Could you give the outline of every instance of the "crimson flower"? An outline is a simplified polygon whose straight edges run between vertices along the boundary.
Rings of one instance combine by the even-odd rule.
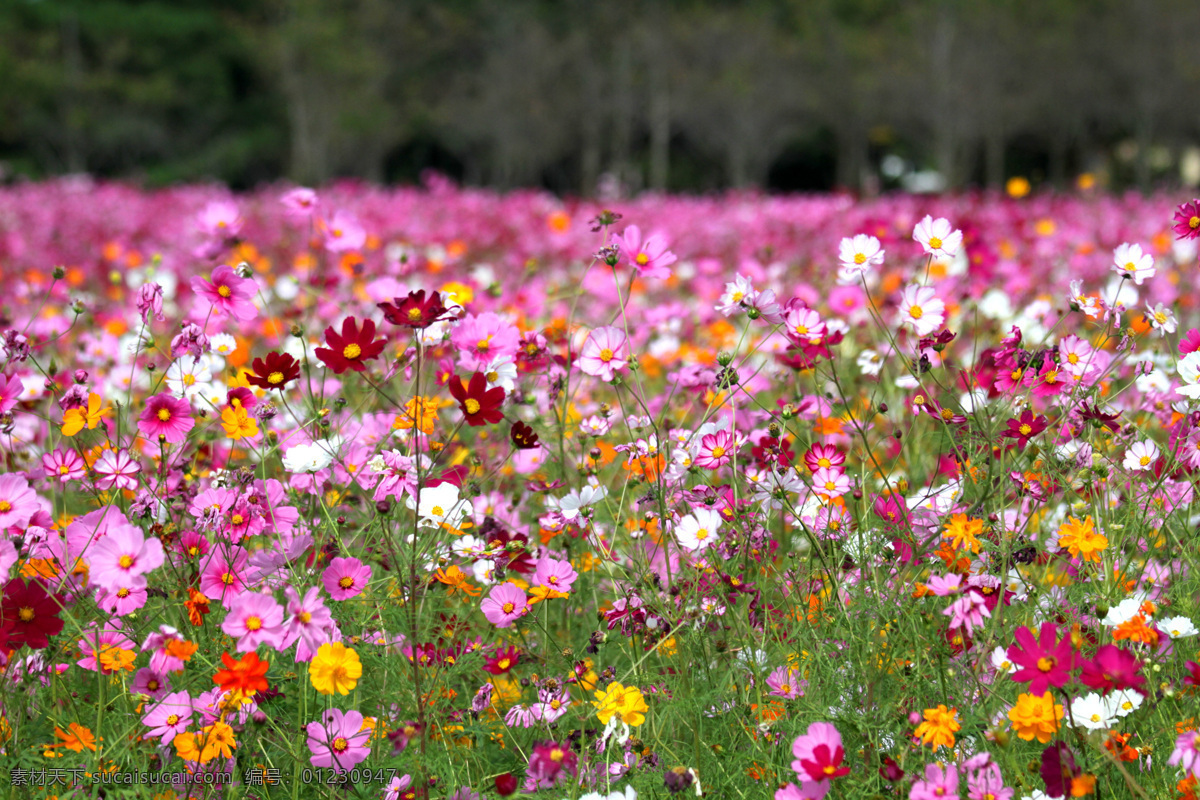
[[[1111,691],[1132,688],[1145,696],[1146,692],[1143,687],[1147,681],[1140,673],[1142,665],[1133,653],[1111,644],[1105,644],[1098,649],[1095,658],[1082,664],[1080,681],[1092,689],[1103,690],[1103,695],[1108,695]]]
[[[1183,684],[1200,689],[1200,663],[1193,661],[1188,661],[1184,667],[1191,673],[1183,678]]]
[[[539,438],[532,428],[521,421],[517,421],[513,425],[510,432],[512,442],[518,449],[533,449],[539,447]]]
[[[42,649],[49,645],[49,637],[59,633],[65,625],[58,615],[62,609],[62,598],[57,595],[47,593],[42,582],[35,579],[27,583],[16,577],[5,585],[2,602],[0,602],[0,637],[7,640],[6,646],[14,648],[26,643],[31,649]]]
[[[336,373],[341,374],[348,370],[360,372],[366,371],[364,362],[376,358],[382,351],[386,343],[385,339],[375,340],[375,323],[371,320],[364,320],[360,328],[356,319],[351,317],[343,321],[341,335],[338,335],[332,327],[325,329],[325,339],[330,348],[316,348],[315,355]]]
[[[1056,741],[1042,752],[1040,773],[1046,787],[1046,793],[1051,797],[1064,797],[1071,794],[1072,779],[1081,773],[1067,744],[1061,741]]]
[[[498,651],[493,655],[487,658],[484,666],[484,670],[494,675],[499,675],[507,672],[517,665],[520,657],[518,649],[511,645],[506,648]]]
[[[1039,638],[1035,640],[1032,631],[1024,625],[1013,633],[1018,643],[1007,648],[1007,655],[1010,662],[1022,668],[1011,675],[1013,681],[1030,683],[1030,693],[1036,696],[1044,695],[1048,686],[1063,687],[1070,678],[1070,672],[1075,666],[1075,656],[1070,635],[1065,635],[1061,641],[1057,641],[1057,626],[1048,622],[1042,624]]]
[[[1030,440],[1045,430],[1049,423],[1044,416],[1034,414],[1029,408],[1022,412],[1019,418],[1010,418],[1007,422],[1007,429],[1001,432],[1001,438],[1015,438],[1019,449],[1023,450]]]
[[[451,395],[459,402],[459,406],[466,417],[467,424],[471,426],[479,426],[500,421],[504,417],[499,409],[505,398],[504,388],[498,387],[488,390],[486,376],[480,372],[475,372],[465,387],[460,376],[454,376],[448,384]]]
[[[1117,413],[1109,415],[1102,412],[1097,407],[1093,407],[1085,402],[1080,405],[1080,416],[1084,422],[1092,422],[1098,427],[1102,426],[1107,428],[1114,433],[1118,433],[1122,426],[1116,421],[1120,416],[1122,412],[1118,411]]]
[[[244,376],[249,384],[266,390],[282,388],[299,377],[301,369],[300,364],[292,355],[275,352],[270,352],[265,359],[257,358],[252,362],[253,372],[245,372]]]
[[[383,311],[386,320],[394,324],[417,329],[427,328],[446,314],[447,310],[443,304],[439,292],[432,292],[427,300],[424,290],[412,292],[404,299],[394,298],[392,303],[379,303],[378,307]]]
[[[1181,204],[1175,213],[1174,218],[1175,224],[1173,229],[1179,239],[1195,239],[1200,237],[1200,200],[1193,200],[1187,203]]]

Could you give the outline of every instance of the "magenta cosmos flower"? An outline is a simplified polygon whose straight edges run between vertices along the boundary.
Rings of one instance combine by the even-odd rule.
[[[36,494],[29,487],[27,479],[21,475],[9,473],[0,476],[0,530],[15,526],[19,528],[27,527],[32,517],[39,509]]]
[[[322,575],[323,584],[333,600],[339,601],[348,599],[361,594],[372,575],[372,569],[356,558],[337,557],[333,559]]]
[[[0,414],[6,413],[12,409],[16,404],[19,397],[23,390],[23,383],[14,377],[8,377],[0,372]]]
[[[495,587],[490,591],[488,597],[481,602],[481,610],[488,621],[500,628],[510,627],[518,619],[528,611],[528,601],[525,592],[514,584],[506,582]]]
[[[706,469],[716,469],[730,463],[738,448],[738,443],[733,433],[728,430],[720,430],[702,437],[698,452],[693,461],[694,466]]]
[[[159,436],[164,436],[167,443],[178,444],[186,440],[188,432],[194,427],[194,421],[190,415],[190,406],[186,400],[174,398],[171,394],[160,394],[150,398],[145,409],[140,416],[138,426],[140,432],[152,440],[157,440]]]
[[[238,596],[230,605],[230,610],[221,625],[222,632],[238,639],[237,648],[239,652],[248,652],[254,650],[263,642],[277,649],[284,633],[283,628],[284,609],[270,594],[247,592]]]
[[[623,259],[628,262],[644,277],[659,278],[664,279],[669,277],[671,273],[667,267],[676,262],[677,256],[668,250],[665,238],[659,234],[650,235],[643,242],[639,226],[631,225],[621,235],[613,234],[613,243],[618,249]]]
[[[140,529],[132,526],[120,526],[113,529],[88,549],[89,573],[90,580],[99,587],[113,590],[137,585],[140,577],[163,565],[164,552],[160,541],[156,538],[146,539]]]
[[[364,727],[363,714],[353,710],[345,712],[335,708],[328,711],[322,716],[321,722],[312,722],[306,726],[308,746],[312,754],[311,761],[314,767],[331,768],[339,772],[345,772],[367,758],[370,753],[368,743],[372,732],[371,728]]]
[[[623,331],[615,327],[605,326],[592,331],[582,348],[578,361],[579,367],[585,374],[600,378],[605,381],[612,381],[616,370],[626,366],[630,353],[628,340]]]
[[[225,264],[214,269],[208,281],[197,276],[192,278],[191,285],[194,292],[210,302],[215,314],[224,314],[241,321],[246,321],[257,317],[258,310],[252,301],[257,291],[257,285],[253,280],[240,278],[233,269]]]
[[[123,448],[115,451],[105,450],[94,464],[93,469],[97,476],[95,483],[100,490],[107,490],[113,487],[132,490],[137,488],[138,483],[135,476],[140,472],[140,466],[137,460],[132,457],[126,449]]]
[[[1062,687],[1070,680],[1070,673],[1076,663],[1070,635],[1065,635],[1061,641],[1057,641],[1057,627],[1052,623],[1046,622],[1041,627],[1039,638],[1035,640],[1032,631],[1023,625],[1014,632],[1015,644],[1006,649],[1009,661],[1021,669],[1011,675],[1013,681],[1030,683],[1030,693],[1037,697],[1043,695],[1049,686]]]

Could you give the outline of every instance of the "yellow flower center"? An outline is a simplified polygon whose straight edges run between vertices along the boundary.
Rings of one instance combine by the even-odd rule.
[[[1031,425],[1023,423],[1019,428],[1019,432],[1024,436],[1028,436],[1032,433],[1032,429]]]
[[[302,611],[297,615],[299,620],[303,623],[308,624],[311,620],[312,616],[311,612],[306,611]]]
[[[496,382],[499,377],[498,371],[492,370],[485,374],[486,379],[490,382]]]
[[[1129,272],[1136,272],[1136,265],[1131,261],[1126,263],[1125,270]]]
[[[349,589],[353,587],[354,583],[353,577],[349,576],[344,576],[338,581],[338,585],[343,589]]]
[[[711,454],[713,458],[718,458],[722,457],[725,453],[725,448],[722,446],[717,446],[712,449]]]
[[[431,514],[434,516],[444,516],[445,513],[442,507],[436,504],[431,510]]]
[[[30,607],[21,607],[18,612],[18,615],[21,621],[25,622],[29,622],[34,618],[35,614],[34,610]]]
[[[1200,227],[1200,216],[1193,216],[1189,219],[1188,224],[1191,229],[1195,229]]]
[[[645,266],[650,260],[648,256],[644,253],[640,253],[635,257],[635,262],[640,266]]]
[[[510,659],[506,657],[497,662],[497,667],[502,670],[506,670],[510,667],[511,663]]]
[[[218,287],[217,292],[221,298],[229,298],[232,294],[230,287],[226,285],[222,285]]]
[[[129,596],[131,592],[128,588],[122,587],[116,593],[117,597],[121,599],[125,599]]]
[[[361,347],[356,343],[351,343],[344,348],[343,353],[344,357],[348,359],[356,359],[361,355],[362,351]]]
[[[235,581],[235,576],[229,572],[224,572],[221,577],[222,582],[226,585],[232,585]]]
[[[1041,657],[1036,663],[1037,668],[1041,671],[1045,673],[1051,672],[1056,667],[1056,659],[1049,657]]]
[[[180,718],[178,714],[171,714],[166,718],[166,722],[168,726],[173,726],[177,724]]]
[[[550,759],[556,763],[560,762],[566,757],[566,751],[560,748],[556,747],[550,751],[549,755]]]
[[[418,308],[412,308],[408,311],[407,315],[410,322],[417,322],[421,320],[423,315],[421,310]]]
[[[1139,460],[1139,464],[1144,467],[1149,465],[1151,462],[1151,458],[1148,456],[1142,455]]]
[[[862,253],[857,253],[854,257],[854,262],[859,265],[866,263],[867,257]]]
[[[246,629],[250,631],[256,631],[262,628],[262,621],[260,617],[256,615],[252,615],[246,619],[245,624]]]
[[[909,310],[910,317],[914,319],[919,319],[923,317],[923,309],[917,305],[913,305]]]
[[[162,408],[157,411],[157,418],[161,421],[165,422],[171,420],[171,413],[169,409],[165,408]]]
[[[600,360],[606,363],[610,362],[614,356],[614,352],[609,348],[605,348],[601,350],[599,356]]]
[[[696,531],[695,536],[698,541],[703,541],[707,539],[709,535],[709,531],[705,528],[701,528]]]
[[[507,614],[512,613],[515,609],[515,604],[511,602],[506,602],[502,607],[503,612]]]
[[[468,398],[463,402],[468,414],[473,415],[479,413],[481,406],[478,400],[472,398]]]
[[[64,464],[58,467],[60,474],[67,474],[69,471],[69,467]],[[7,502],[5,501],[0,501],[1,502]]]
[[[940,249],[943,243],[941,239],[935,236],[936,237],[930,237],[929,241],[929,245],[931,249]]]
[[[332,744],[332,749],[340,753],[346,751],[349,745],[347,739],[343,737],[337,737]]]
[[[134,563],[134,559],[129,555],[123,555],[119,558],[118,565],[123,569],[127,569],[131,567]]]
[[[185,386],[192,386],[195,384],[196,380],[195,376],[190,374],[183,375],[182,381]]]
[[[270,373],[267,379],[269,384],[279,384],[284,380],[284,376],[282,372],[277,371]]]

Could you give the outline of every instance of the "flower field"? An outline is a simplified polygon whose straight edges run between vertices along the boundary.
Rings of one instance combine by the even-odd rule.
[[[913,197],[648,196],[607,206],[531,192],[496,195],[431,180],[421,189],[275,187],[237,196],[212,185],[155,191],[73,179],[0,188],[0,570],[0,796],[46,798],[668,798],[1197,798],[1200,773],[1200,513],[1194,491],[1200,472],[1200,206],[1167,196],[1074,195]]]

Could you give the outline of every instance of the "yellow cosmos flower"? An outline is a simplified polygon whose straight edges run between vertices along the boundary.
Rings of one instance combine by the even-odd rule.
[[[111,407],[102,407],[102,401],[99,395],[95,393],[90,393],[87,408],[75,408],[67,410],[64,414],[62,429],[63,435],[70,437],[75,435],[85,428],[93,429],[100,423],[101,419],[111,411]]]
[[[328,643],[320,646],[309,667],[310,680],[314,688],[321,694],[347,694],[354,689],[362,675],[362,665],[356,652],[340,643]]]
[[[641,725],[645,720],[645,714],[649,709],[640,690],[635,686],[625,686],[618,682],[614,682],[603,690],[599,690],[595,693],[597,700],[591,703],[597,710],[597,716],[606,726],[615,715],[622,722],[633,727]]]

